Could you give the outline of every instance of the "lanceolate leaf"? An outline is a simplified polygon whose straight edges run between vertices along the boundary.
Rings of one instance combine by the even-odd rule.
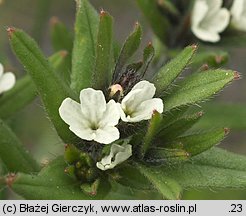
[[[190,162],[185,163],[175,168],[164,168],[163,172],[168,176],[175,179],[183,188],[212,188],[210,187],[219,188],[236,188],[240,187],[242,188],[246,188],[246,174],[245,167],[246,159],[245,157],[236,155],[222,150],[217,149],[213,149],[198,156],[197,156]],[[207,160],[203,161],[204,157]]]
[[[184,69],[189,63],[193,55],[196,50],[196,46],[188,46],[179,54],[172,60],[161,68],[159,72],[155,75],[152,82],[155,84],[156,88],[156,94],[157,96],[161,95],[174,80],[181,74]]]
[[[36,162],[22,145],[18,139],[8,126],[1,120],[0,121],[0,162],[2,161],[8,172],[21,172],[28,173],[35,172],[39,171],[39,166]]]
[[[210,70],[194,74],[188,77],[178,85],[178,87],[173,90],[171,94],[164,98],[165,104],[165,110],[167,111],[173,109],[171,108],[179,107],[183,105],[194,104],[206,99],[210,97],[220,91],[226,84],[230,83],[233,79],[238,78],[239,74],[233,71],[220,69],[218,70]]]
[[[207,64],[208,67],[213,67],[217,68],[222,66],[226,64],[228,61],[229,55],[227,52],[211,50],[200,50],[202,51],[198,51],[194,57],[191,64],[191,67],[200,67],[205,64]]]
[[[29,175],[20,173],[16,175],[16,176],[9,185],[12,189],[12,190],[26,199],[34,199],[57,200],[73,200],[75,199],[80,200],[101,199],[109,192],[109,188],[105,187],[106,188],[101,187],[98,191],[98,196],[91,196],[84,194],[80,188],[80,183],[67,175],[63,172],[66,166],[63,157],[59,157],[46,167],[42,169],[38,175]]]
[[[5,93],[4,93],[2,97],[0,97],[0,118],[2,119],[6,119],[10,117],[15,113],[20,110],[33,101],[37,94],[35,85],[34,84],[30,76],[26,75],[18,80],[13,88]],[[49,61],[55,70],[56,70],[63,64],[64,60],[64,56],[63,52],[59,52],[49,57]]]
[[[141,42],[142,30],[141,26],[137,23],[136,22],[134,31],[132,32],[126,40],[122,48],[117,62],[115,68],[113,75],[113,82],[117,81],[117,78],[123,73],[124,67],[127,62],[132,55],[136,52]]]
[[[37,94],[36,92],[36,88],[30,77],[30,76],[27,75],[17,81],[15,85],[11,90],[7,92],[1,97],[0,98],[0,118],[3,119],[7,119],[13,115],[15,113],[20,110],[28,104],[35,98]]]
[[[165,172],[159,167],[149,167],[141,164],[137,164],[137,167],[142,174],[149,180],[156,189],[157,190],[162,194],[163,198],[170,199],[179,199],[182,189],[178,183],[178,182],[171,178],[166,176]]]
[[[103,11],[102,11],[100,15],[100,20],[99,25],[97,42],[96,55],[96,62],[94,74],[93,85],[95,89],[99,89],[104,90],[108,88],[111,81],[112,75],[111,67],[113,62],[113,30],[113,19],[107,12]]]
[[[149,66],[151,62],[154,57],[155,53],[155,50],[151,42],[150,44],[149,42],[148,46],[145,47],[143,55],[143,65],[139,73],[140,73],[141,77],[144,77]]]
[[[71,85],[72,89],[79,93],[83,88],[91,87],[94,67],[95,67],[95,58],[97,34],[99,19],[99,17],[97,13],[87,0],[76,0],[77,8],[76,20],[75,27],[75,36],[73,52],[72,57],[72,66]]]
[[[57,17],[53,17],[50,22],[51,22],[51,33],[52,45],[55,52],[62,51],[60,50],[65,50],[71,54],[73,46],[73,36],[72,34],[67,28]]]
[[[188,130],[197,123],[202,116],[203,115],[202,111],[197,113],[189,116],[185,116],[168,125],[165,125],[165,122],[163,122],[164,126],[163,124],[162,128],[158,134],[158,137],[166,141],[174,139],[179,136],[181,135]]]
[[[169,166],[170,165],[175,165],[185,161],[186,159],[187,161],[190,157],[190,155],[186,150],[182,149],[174,149],[158,147],[154,147],[150,149],[149,150],[146,155],[145,160],[147,162],[150,164],[157,165],[164,164]]]
[[[215,147],[196,156],[192,158],[192,161],[197,164],[210,166],[227,169],[243,171],[246,171],[246,158],[245,156],[226,151],[226,150],[219,148]]]
[[[150,121],[148,127],[146,134],[143,139],[143,143],[141,147],[141,155],[143,158],[145,154],[151,146],[151,145],[155,137],[159,127],[162,120],[162,115],[160,113],[156,112],[154,112]]]
[[[74,97],[70,90],[57,75],[54,73],[53,69],[38,47],[34,40],[30,38],[27,34],[20,30],[12,28],[11,27],[8,31],[12,48],[14,52],[27,71],[31,77],[36,86],[39,93],[40,94],[48,114],[57,131],[59,135],[65,142],[69,143],[73,143],[77,139],[73,133],[69,130],[67,125],[62,120],[59,115],[58,110],[63,100],[67,97]]]
[[[214,145],[219,144],[219,142],[223,140],[225,136],[228,132],[228,129],[218,129],[213,131],[204,133],[190,135],[182,137],[176,139],[175,142],[171,144],[171,147],[174,148],[179,148],[183,149],[187,152],[192,156],[199,154],[213,147]]]
[[[206,114],[198,123],[195,127],[198,128],[210,128],[211,126],[211,122],[213,122],[213,127],[228,127],[234,130],[245,130],[246,128],[246,120],[245,122],[246,116],[246,104],[242,103],[243,104],[237,103],[237,104],[217,102],[216,103],[212,102],[213,103],[205,104],[204,103],[203,108]]]
[[[167,19],[162,15],[157,6],[156,1],[150,0],[137,0],[138,5],[149,22],[154,32],[164,44],[166,44],[167,36],[167,32],[169,28],[170,25]]]

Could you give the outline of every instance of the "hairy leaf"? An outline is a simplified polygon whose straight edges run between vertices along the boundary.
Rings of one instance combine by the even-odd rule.
[[[125,65],[129,59],[137,50],[141,42],[142,30],[141,26],[140,26],[137,22],[133,31],[128,37],[124,43],[123,47],[121,49],[119,57],[117,61],[113,75],[113,82],[117,81],[118,78],[122,75],[123,71]]]
[[[61,22],[57,17],[53,17],[50,22],[51,22],[51,35],[52,45],[55,52],[62,51],[60,50],[65,50],[70,54],[71,54],[73,46],[73,37],[72,33],[68,30],[64,23]]]
[[[184,69],[189,63],[196,50],[196,46],[188,46],[172,60],[161,68],[154,77],[153,80],[154,85],[155,83],[156,90],[156,94],[157,96],[161,95],[174,80],[181,74]]]
[[[93,85],[95,89],[99,89],[104,90],[108,88],[112,78],[112,73],[111,68],[113,61],[113,19],[107,12],[103,11],[102,11],[100,15],[100,19],[98,33],[97,39],[96,58],[96,62],[94,74]]]
[[[211,126],[211,122],[213,123],[213,127],[228,127],[234,130],[245,130],[246,128],[246,120],[245,122],[246,116],[246,104],[242,103],[241,105],[240,103],[236,104],[219,102],[213,102],[208,104],[204,104],[203,108],[206,114],[198,123],[195,127],[198,128],[210,128]]]
[[[163,198],[170,199],[178,199],[180,198],[180,194],[182,190],[182,189],[178,183],[178,182],[171,178],[166,176],[165,172],[164,172],[158,167],[149,167],[141,164],[137,164],[137,167],[142,174],[149,180],[156,189],[157,190],[162,194]]]
[[[72,65],[71,84],[71,88],[78,94],[83,88],[91,87],[93,75],[93,71],[95,66],[95,60],[96,42],[98,26],[99,21],[99,17],[96,11],[88,1],[89,0],[76,0],[77,6],[77,10],[75,28],[75,37],[72,58]]]
[[[32,101],[36,96],[37,95],[36,88],[30,77],[26,75],[22,78],[18,80],[13,88],[7,92],[1,97],[0,98],[0,118],[3,119],[7,119],[13,115],[15,113],[20,110]]]
[[[195,134],[185,136],[178,138],[172,143],[166,145],[170,145],[173,148],[179,148],[183,149],[187,152],[192,156],[199,154],[213,147],[214,145],[219,144],[219,142],[223,140],[228,131],[227,129],[219,129],[208,132]]]
[[[213,149],[198,156],[194,158],[191,162],[182,164],[178,167],[170,169],[164,168],[166,175],[170,177],[175,179],[182,187],[188,189],[193,188],[240,188],[238,187],[245,188],[246,186],[246,178],[245,165],[246,158],[241,156],[238,159],[238,155],[216,149]],[[205,161],[202,160],[206,157]],[[227,158],[229,159],[227,162]]]
[[[98,190],[97,196],[90,196],[82,192],[80,188],[80,183],[67,175],[64,171],[66,164],[64,161],[63,157],[59,157],[46,167],[42,169],[38,175],[29,175],[20,173],[16,175],[16,176],[9,185],[12,189],[12,190],[26,199],[30,199],[61,200],[72,200],[76,199],[79,200],[102,199],[106,195],[110,188],[103,186]]]
[[[42,53],[39,48],[35,41],[22,31],[11,27],[8,31],[12,48],[14,52],[29,74],[35,84],[44,104],[48,114],[58,133],[61,138],[67,143],[74,142],[77,140],[76,136],[70,131],[67,124],[60,118],[58,110],[63,100],[68,97],[75,97],[70,90],[58,76],[54,72],[52,67]]]
[[[179,136],[181,135],[191,128],[199,121],[203,114],[202,112],[198,112],[198,113],[188,116],[183,116],[185,117],[180,118],[172,123],[168,125],[165,124],[165,122],[162,123],[165,125],[161,126],[160,132],[158,133],[158,137],[165,140],[166,141],[174,139]]]
[[[225,85],[229,83],[234,79],[238,77],[239,75],[233,71],[227,70],[217,69],[219,70],[210,70],[198,73],[191,75],[179,83],[177,87],[171,92],[171,94],[164,98],[165,104],[165,110],[167,111],[180,106],[198,103],[210,97],[220,91]]]
[[[149,22],[154,32],[159,39],[165,44],[167,39],[167,32],[170,26],[170,25],[167,19],[161,13],[155,1],[151,0],[137,0],[138,5]]]
[[[4,165],[8,172],[21,172],[28,173],[35,172],[39,171],[39,166],[37,163],[31,156],[18,139],[8,126],[1,120],[0,121],[0,160]]]

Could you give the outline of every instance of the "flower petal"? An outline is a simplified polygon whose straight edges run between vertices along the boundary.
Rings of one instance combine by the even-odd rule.
[[[193,28],[197,28],[202,20],[204,19],[208,11],[208,6],[205,1],[199,0],[197,1],[195,1],[194,7],[192,13],[192,31],[193,29]]]
[[[195,28],[194,27],[193,32],[196,36],[198,38],[201,40],[209,42],[218,42],[220,40],[220,36],[219,34],[215,32],[211,32],[206,30],[204,30],[200,28]]]
[[[3,74],[4,70],[4,69],[3,65],[0,63],[0,79]]]
[[[80,95],[81,107],[81,111],[83,115],[91,124],[96,126],[100,121],[103,117],[104,113],[106,110],[106,101],[102,91],[100,90],[95,90],[91,88],[89,88],[81,90]]]
[[[14,85],[16,81],[15,75],[11,72],[7,72],[3,74],[2,75],[0,78],[0,95],[3,92],[10,90]],[[1,67],[0,70],[1,72]]]
[[[116,144],[112,144],[110,154],[102,159],[100,162],[97,162],[96,166],[100,169],[104,171],[108,169],[112,169],[117,165],[123,162],[129,158],[132,154],[132,146],[128,144],[125,144],[121,146]],[[111,160],[114,158],[114,161]]]
[[[239,22],[241,15],[242,17],[243,12],[245,8],[245,0],[234,0],[233,4],[231,8],[231,12],[233,19],[238,20]]]
[[[246,31],[246,1],[244,0],[234,0],[231,10],[232,18],[232,23],[235,28],[242,31]]]
[[[230,14],[228,10],[224,8],[222,8],[215,13],[209,17],[205,18],[201,25],[202,28],[206,29],[211,32],[214,32],[219,33],[225,30],[225,29],[228,25],[230,21]],[[206,26],[205,24],[206,22]]]
[[[134,86],[130,92],[126,95],[122,101],[122,108],[123,108],[125,112],[130,113],[134,111],[143,101],[150,99],[154,96],[156,90],[155,85],[145,80],[143,81],[141,81]]]
[[[162,113],[164,108],[163,101],[159,98],[155,98],[145,101],[142,103],[141,104],[131,116],[128,116],[126,117],[129,122],[139,122],[139,121],[151,119],[152,116],[154,111],[156,110],[157,111],[160,113]]]
[[[98,143],[109,144],[116,140],[118,140],[120,136],[119,130],[115,127],[109,126],[107,126],[103,128],[98,128],[95,132],[95,136],[94,140],[98,142]]]
[[[106,106],[106,110],[101,121],[99,123],[99,127],[112,126],[114,126],[118,124],[120,117],[120,113],[118,107],[118,106],[114,100],[110,100],[107,104]]]
[[[62,119],[69,125],[69,129],[79,137],[82,139],[89,140],[93,140],[95,137],[95,131],[91,130],[90,125],[90,124],[84,117],[81,111],[81,107],[80,104],[70,98],[66,98],[62,103],[59,109],[59,113]]]

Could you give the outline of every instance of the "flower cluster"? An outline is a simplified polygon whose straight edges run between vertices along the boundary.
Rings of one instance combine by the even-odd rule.
[[[109,144],[119,139],[120,137],[120,133],[117,127],[120,119],[124,122],[139,122],[145,120],[151,119],[154,110],[162,114],[163,110],[163,101],[159,98],[153,98],[156,90],[155,85],[145,80],[137,83],[126,96],[122,99],[121,103],[116,102],[112,99],[107,103],[104,95],[102,91],[89,88],[81,90],[80,95],[80,104],[70,98],[66,98],[62,103],[59,109],[59,113],[62,119],[68,124],[71,131],[83,140],[94,141],[104,144]],[[112,169],[118,164],[129,158],[132,154],[132,150],[131,145],[124,145],[112,144],[110,154],[97,163],[97,167],[102,170]],[[120,87],[117,83],[115,87]],[[113,85],[112,89],[114,89]]]
[[[237,29],[242,31],[246,31],[246,1],[242,0],[234,0],[233,4],[230,11],[226,8],[222,8],[223,0],[196,0],[193,7],[191,23],[192,25],[191,29],[194,34],[200,39],[204,41],[211,42],[217,42],[221,39],[219,33],[223,32],[227,28],[230,23]]]
[[[2,64],[0,62],[0,95],[5,92],[11,89],[14,85],[16,81],[15,75],[11,72],[5,72],[4,74],[4,68]]]

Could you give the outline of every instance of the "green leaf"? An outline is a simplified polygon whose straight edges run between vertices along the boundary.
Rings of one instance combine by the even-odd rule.
[[[164,125],[162,126],[160,131],[158,134],[158,138],[160,138],[166,141],[175,139],[177,137],[181,135],[194,126],[200,119],[203,115],[202,111],[197,113],[192,115],[182,117],[172,123],[168,125],[163,122]]]
[[[228,62],[229,56],[228,52],[223,51],[219,50],[220,51],[212,50],[199,50],[196,54],[192,60],[191,67],[200,67],[205,64],[207,64],[209,68],[210,67],[218,68],[224,65]]]
[[[37,94],[36,88],[30,76],[26,75],[25,76],[21,78],[18,80],[13,88],[5,93],[0,97],[0,118],[4,120],[7,119],[30,103],[36,98]],[[49,57],[49,61],[55,70],[58,70],[63,64],[65,56],[63,51],[60,51]]]
[[[145,47],[143,55],[143,64],[139,72],[142,78],[143,77],[144,77],[146,73],[146,71],[147,71],[150,64],[153,59],[155,54],[155,50],[151,42],[150,44],[149,42],[148,46]]]
[[[113,82],[116,82],[118,78],[122,75],[124,68],[124,67],[127,62],[137,50],[140,44],[142,35],[142,29],[139,23],[136,23],[133,32],[129,35],[124,44],[122,48],[117,62],[115,68],[113,75]]]
[[[173,149],[157,147],[153,147],[155,148],[151,148],[147,153],[145,157],[145,161],[150,164],[159,165],[163,164],[173,166],[186,160],[190,158],[190,154],[183,149]]]
[[[238,155],[216,149],[212,149],[211,151],[205,152],[198,156],[194,157],[194,159],[190,162],[185,163],[175,168],[171,168],[163,167],[163,171],[168,176],[175,179],[184,189],[207,188],[240,188],[238,187],[246,188],[246,177],[245,166],[246,158]],[[206,161],[202,162],[206,156]]]
[[[219,46],[226,47],[242,47],[246,46],[246,36],[245,32],[238,31],[234,29],[229,30],[231,31],[226,31],[225,34],[222,35],[221,39],[217,45]]]
[[[181,73],[184,69],[189,63],[196,50],[196,46],[188,46],[179,54],[172,60],[161,68],[159,72],[155,75],[152,82],[155,84],[156,90],[156,94],[157,96],[162,94],[167,88]]]
[[[66,50],[70,54],[72,53],[73,43],[73,36],[72,34],[67,28],[57,17],[53,17],[50,22],[51,24],[51,39],[53,48],[55,52],[61,51],[62,50]]]
[[[220,91],[226,84],[230,83],[233,79],[238,78],[239,74],[233,71],[219,69],[217,70],[210,70],[194,74],[189,76],[183,81],[178,84],[178,87],[174,88],[172,92],[168,96],[164,98],[165,106],[165,111],[171,110],[171,109],[185,105],[194,104],[199,102],[210,97]]]
[[[94,83],[93,85],[95,89],[99,89],[104,90],[108,88],[112,78],[112,73],[111,68],[113,61],[113,18],[107,12],[103,11],[100,14],[99,28],[98,33],[97,43],[96,54],[96,62],[94,74]]]
[[[198,155],[192,158],[192,161],[197,164],[203,165],[212,166],[220,168],[229,169],[233,170],[246,171],[246,157],[242,155],[236,154],[220,148],[215,147]]]
[[[8,171],[9,172],[22,172],[26,173],[35,172],[39,171],[39,166],[35,160],[34,160],[15,135],[7,125],[1,120],[0,121],[0,158],[2,162]]]
[[[15,178],[12,182],[10,186],[12,190],[26,199],[30,199],[59,200],[80,200],[101,199],[108,193],[109,189],[103,185],[102,184],[96,196],[90,196],[82,192],[80,188],[80,183],[64,173],[64,170],[67,165],[64,161],[63,157],[59,157],[46,167],[42,169],[38,175],[30,175],[18,173]]]
[[[71,84],[71,88],[78,94],[83,88],[91,87],[93,75],[93,71],[95,66],[95,58],[97,34],[99,21],[99,17],[96,11],[87,0],[76,0],[77,8],[76,20],[75,25],[75,37],[72,58],[72,65]]]
[[[160,0],[157,2],[160,7],[166,12],[172,14],[174,16],[179,16],[180,14],[180,13],[176,7],[171,1],[165,0]]]
[[[213,131],[204,133],[188,135],[183,137],[177,138],[174,143],[171,144],[171,147],[174,148],[179,148],[183,149],[187,152],[192,156],[199,154],[211,148],[215,145],[222,141],[227,133],[228,133],[228,129],[218,129]]]
[[[77,138],[69,129],[67,124],[60,118],[58,110],[63,100],[68,97],[74,97],[71,91],[58,76],[54,72],[52,67],[42,53],[37,45],[34,40],[30,38],[27,34],[20,30],[11,27],[8,31],[12,48],[14,52],[27,71],[31,77],[36,86],[45,106],[47,112],[59,135],[65,142],[70,143],[76,142]]]
[[[160,200],[162,197],[155,191],[157,190],[140,190],[127,186],[122,185],[114,181],[112,181],[110,182],[112,187],[110,193],[103,199],[108,200],[149,200]]]
[[[115,180],[119,183],[125,186],[140,190],[152,190],[154,189],[147,178],[139,172],[139,171],[136,167],[125,163],[125,164],[122,165],[118,167],[117,172],[119,176],[117,176],[119,177]]]
[[[157,112],[154,112],[148,126],[146,134],[143,139],[143,143],[141,147],[141,157],[144,157],[145,154],[151,146],[152,143],[155,137],[159,127],[162,121],[162,115],[156,111]]]
[[[164,172],[158,167],[150,167],[140,164],[138,164],[136,165],[139,170],[152,184],[156,189],[157,190],[162,194],[163,198],[175,200],[180,198],[180,194],[182,190],[182,189],[178,183],[178,182],[171,178],[166,176]]]
[[[151,0],[137,0],[138,5],[147,19],[157,37],[165,44],[166,44],[167,40],[167,31],[169,30],[170,26],[170,25],[167,19],[161,13],[155,1]]]
[[[13,116],[13,114],[20,110],[32,101],[36,96],[37,95],[35,86],[30,77],[28,76],[24,76],[24,77],[18,80],[15,85],[12,89],[5,93],[4,93],[2,97],[0,97],[0,118],[5,120],[12,116]]]
[[[70,55],[66,50],[62,50],[57,52],[48,58],[51,64],[52,65],[54,70],[57,74],[57,75],[65,84],[65,85],[69,86],[70,84],[70,76],[71,60]]]
[[[198,128],[210,128],[211,126],[211,122],[213,123],[213,127],[226,127],[230,128],[234,130],[245,130],[246,128],[246,120],[245,122],[246,116],[246,104],[239,104],[241,103],[236,104],[219,102],[212,102],[214,103],[204,104],[203,108],[206,114],[198,123],[195,127]]]

